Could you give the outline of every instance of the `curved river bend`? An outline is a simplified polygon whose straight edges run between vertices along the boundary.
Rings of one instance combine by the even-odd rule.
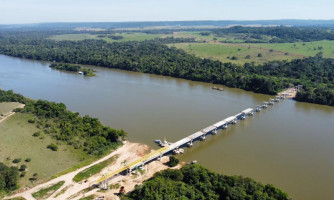
[[[160,76],[102,68],[96,68],[98,77],[85,77],[72,73],[62,72],[50,69],[47,62],[32,61],[0,55],[0,88],[7,90],[11,89],[28,97],[36,99],[45,99],[58,102],[64,102],[70,110],[97,117],[105,124],[129,132],[129,140],[147,144],[156,147],[152,141],[166,137],[168,141],[173,142],[231,115],[235,114],[244,109],[259,104],[271,97],[267,95],[256,94],[236,89],[225,88],[223,92],[210,89],[213,85]],[[327,199],[334,199],[334,138],[334,108],[330,107],[297,102],[290,100],[285,100],[265,111],[245,120],[215,136],[209,136],[205,142],[197,143],[180,157],[183,161],[188,162],[196,159],[199,163],[212,170],[230,175],[241,175],[253,178],[264,183],[271,183],[288,192],[291,197],[302,200]]]

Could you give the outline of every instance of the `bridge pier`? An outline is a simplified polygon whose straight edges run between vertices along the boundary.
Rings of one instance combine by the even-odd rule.
[[[202,141],[204,141],[206,138],[205,134],[201,136],[200,139]]]
[[[191,139],[191,141],[187,143],[187,145],[188,147],[192,147],[193,145],[193,141]]]

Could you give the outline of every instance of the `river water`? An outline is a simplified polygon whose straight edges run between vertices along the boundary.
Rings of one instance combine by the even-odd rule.
[[[267,95],[257,94],[237,89],[225,88],[223,92],[210,89],[212,84],[202,83],[167,77],[110,69],[94,67],[98,72],[96,77],[84,77],[77,74],[58,71],[49,68],[48,63],[21,59],[0,55],[0,88],[7,90],[11,89],[28,97],[66,103],[69,110],[99,118],[103,123],[114,128],[126,130],[129,134],[128,139],[135,142],[145,143],[155,148],[154,140],[166,138],[169,142],[174,142],[205,127],[241,111],[249,107],[253,107],[272,97]],[[194,147],[185,150],[185,154],[179,156],[182,161],[189,162],[195,159],[202,165],[212,170],[229,175],[240,175],[252,178],[263,183],[271,183],[289,193],[293,199],[308,200],[320,199],[325,200],[334,199],[334,130],[334,108],[332,107],[301,103],[286,99],[262,112],[222,131],[218,135],[208,137],[206,141],[195,143]]]

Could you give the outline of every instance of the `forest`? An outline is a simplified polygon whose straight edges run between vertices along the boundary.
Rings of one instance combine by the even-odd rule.
[[[194,165],[188,165],[184,166],[180,169],[169,169],[156,173],[153,178],[146,181],[141,186],[136,186],[135,190],[126,195],[121,198],[123,200],[128,200],[143,199],[148,200],[165,199],[176,200],[178,199],[187,200],[243,200],[247,199],[252,200],[286,200],[290,199],[286,193],[272,185],[264,185],[249,178],[245,178],[238,176],[227,176],[215,173],[196,164]]]
[[[44,134],[49,135],[53,138],[66,144],[71,145],[76,149],[80,149],[91,155],[102,155],[121,145],[121,142],[127,135],[126,131],[113,129],[105,126],[96,118],[92,118],[88,116],[80,116],[79,113],[74,113],[67,110],[65,105],[61,103],[50,102],[43,100],[32,100],[24,97],[11,91],[6,91],[0,90],[0,102],[10,102],[14,101],[22,103],[25,103],[25,107],[14,110],[17,112],[32,114],[33,118],[29,120],[29,122],[35,124]]]
[[[313,28],[309,27],[305,28],[301,27],[300,28],[292,27],[279,26],[273,27],[251,27],[233,26],[235,27],[228,28],[216,29],[212,30],[213,35],[220,36],[240,34],[245,34],[249,39],[245,42],[247,43],[257,42],[251,39],[261,39],[262,36],[268,36],[272,37],[267,42],[271,43],[300,42],[298,41],[306,42],[322,40],[334,40],[334,32],[319,28]],[[261,40],[262,43],[266,41]]]
[[[242,89],[259,93],[270,94],[275,94],[291,86],[300,84],[304,86],[304,90],[297,95],[296,100],[327,105],[334,106],[333,93],[334,84],[333,79],[334,63],[334,59],[323,58],[321,54],[314,57],[292,60],[294,61],[275,61],[260,65],[256,65],[248,63],[241,66],[230,63],[222,63],[216,60],[204,59],[188,54],[182,50],[164,45],[161,40],[168,43],[171,38],[155,40],[148,40],[141,42],[132,41],[126,42],[117,42],[111,43],[101,40],[65,41],[56,41],[45,39],[37,39],[37,35],[30,36],[27,34],[20,33],[21,37],[16,35],[2,35],[0,42],[0,53],[12,56],[37,60],[94,65],[105,67],[176,77],[190,80],[214,83]]]

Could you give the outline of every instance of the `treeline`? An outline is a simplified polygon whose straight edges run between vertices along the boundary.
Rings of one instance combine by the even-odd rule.
[[[282,26],[274,27],[251,27],[236,26],[229,28],[217,29],[211,30],[215,35],[219,37],[223,37],[227,35],[241,34],[245,34],[249,39],[245,42],[257,42],[251,39],[260,39],[264,36],[269,36],[272,38],[267,41],[273,43],[296,42],[300,41],[307,42],[322,40],[334,40],[334,32],[330,30],[318,28],[313,28],[309,27],[305,28],[289,27]]]
[[[19,112],[32,114],[33,119],[29,120],[30,123],[34,123],[44,134],[49,135],[57,140],[62,141],[69,145],[72,145],[75,149],[80,149],[92,155],[101,155],[121,145],[121,140],[125,138],[127,134],[125,131],[113,129],[109,127],[104,126],[98,119],[87,116],[81,117],[78,113],[74,113],[67,110],[65,105],[61,103],[56,103],[43,100],[32,100],[25,98],[20,98],[23,96],[15,94],[11,91],[4,91],[0,90],[0,102],[6,102],[17,101],[25,104],[25,108],[19,108],[14,111]]]
[[[41,39],[39,40],[35,39],[3,37],[0,41],[0,53],[18,57],[39,60],[44,60],[68,63],[76,63],[101,66],[139,72],[150,73],[181,78],[197,81],[209,82],[266,94],[274,94],[294,85],[302,84],[307,87],[316,89],[321,86],[325,91],[320,94],[326,98],[316,98],[313,102],[328,105],[333,106],[333,100],[331,96],[333,92],[333,69],[334,63],[333,59],[327,59],[323,58],[319,55],[311,58],[294,60],[290,62],[284,61],[272,62],[262,65],[257,66],[247,63],[243,66],[206,59],[202,59],[178,49],[169,47],[153,40],[140,42],[133,41],[129,42],[120,42],[108,43],[102,40],[64,41],[57,41]],[[305,90],[305,93],[316,92],[319,90]],[[296,98],[299,100],[312,102],[304,98]]]
[[[165,199],[176,200],[174,199],[191,200],[243,200],[247,199],[252,200],[286,200],[290,199],[286,193],[270,184],[264,185],[249,178],[245,178],[238,176],[227,176],[215,173],[204,168],[198,165],[187,165],[178,170],[173,170],[169,169],[156,173],[153,178],[146,181],[141,186],[136,186],[135,190],[126,195],[121,198],[123,200],[130,200],[143,199],[148,200]]]
[[[266,76],[275,77],[283,79],[286,78],[290,79],[291,86],[296,85],[303,85],[303,89],[297,93],[296,100],[306,102],[334,106],[334,59],[327,59],[323,58],[321,53],[313,57],[302,59],[298,59],[290,61],[274,61],[266,63],[262,65],[257,66],[249,64],[244,65],[243,69],[237,68],[242,72],[253,74],[258,74]]]
[[[28,100],[23,96],[19,94],[14,93],[13,90],[7,90],[9,91],[1,90],[0,88],[0,102],[19,102],[25,104]]]
[[[195,38],[189,38],[175,37],[171,36],[173,37],[169,37],[159,38],[159,37],[152,40],[151,41],[159,42],[159,43],[163,44],[180,43],[200,43],[205,41],[196,41]]]
[[[80,72],[80,71],[86,76],[95,76],[94,70],[88,68],[84,68],[79,65],[64,63],[53,63],[49,65],[49,67],[60,70],[75,72]]]

